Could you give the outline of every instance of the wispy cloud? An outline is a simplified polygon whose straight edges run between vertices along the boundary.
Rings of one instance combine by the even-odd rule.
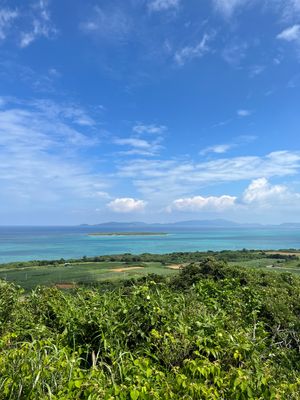
[[[235,11],[241,7],[246,5],[250,1],[248,0],[213,0],[214,5],[217,11],[219,11],[223,16],[227,18],[232,16]]]
[[[49,71],[48,69],[43,72],[40,71],[38,72],[27,65],[17,62],[13,59],[5,58],[7,59],[0,60],[0,78],[5,81],[10,83],[18,82],[18,86],[22,87],[26,87],[26,90],[30,89],[31,91],[46,94],[53,93],[55,90],[56,81],[58,77]]]
[[[121,213],[128,213],[139,212],[144,210],[147,203],[145,201],[132,198],[116,198],[107,204],[107,207],[114,212]]]
[[[212,0],[215,10],[219,12],[224,18],[228,19],[236,14],[240,11],[243,11],[255,6],[256,7],[260,7],[263,11],[267,10],[278,15],[281,20],[297,20],[300,14],[300,4],[299,0]]]
[[[72,205],[81,199],[98,199],[99,193],[104,192],[109,185],[106,179],[100,174],[93,172],[88,163],[82,160],[79,154],[87,147],[97,145],[97,140],[92,131],[87,131],[87,127],[82,131],[76,121],[76,116],[70,115],[68,108],[66,113],[63,105],[49,102],[40,102],[7,101],[0,111],[0,149],[1,154],[0,169],[0,182],[7,204],[12,204],[36,201],[41,208],[44,204],[52,205],[59,202],[62,209],[67,201]],[[23,204],[25,210],[28,206]]]
[[[208,53],[210,49],[207,42],[211,41],[214,35],[210,35],[206,33],[205,33],[199,43],[193,46],[188,46],[184,47],[176,52],[174,56],[175,61],[179,66],[183,66],[188,62],[193,60],[194,59],[203,57],[206,53]]]
[[[11,27],[13,22],[18,16],[19,15],[18,11],[10,9],[5,8],[1,8],[3,9],[0,9],[0,40],[4,40],[6,38],[7,34],[7,33]]]
[[[223,154],[234,148],[248,144],[256,140],[256,136],[252,135],[242,135],[244,136],[239,136],[233,139],[230,143],[213,145],[214,146],[209,146],[205,148],[198,153],[201,155],[205,155],[211,153],[219,154]]]
[[[120,146],[126,146],[130,147],[130,149],[126,151],[122,151],[121,154],[126,155],[137,155],[152,156],[157,155],[157,154],[162,148],[161,144],[160,144],[162,139],[161,138],[157,138],[157,139],[153,141],[149,141],[135,137],[130,137],[126,138],[116,138],[114,139],[114,143]]]
[[[90,17],[80,24],[80,27],[83,32],[108,40],[110,42],[121,41],[127,37],[130,32],[132,28],[132,21],[129,15],[120,7],[114,7],[110,5],[105,7],[95,6],[92,13]]]
[[[133,131],[134,132],[138,134],[160,134],[164,133],[167,129],[167,127],[163,125],[150,124],[136,123],[138,124],[134,125],[132,129]]]
[[[193,193],[196,187],[204,187],[209,185],[255,179],[260,178],[263,170],[266,178],[287,176],[297,174],[300,169],[300,152],[278,151],[268,154],[264,157],[254,156],[249,156],[225,158],[197,163],[189,161],[179,160],[150,160],[144,159],[132,160],[119,166],[117,177],[127,178],[131,179],[136,188],[147,198],[164,200],[185,195],[189,193]]]
[[[264,65],[254,65],[249,68],[249,74],[250,78],[253,78],[257,76],[262,74],[266,69],[266,66]]]
[[[213,126],[212,124],[212,128],[216,128],[220,127],[225,126],[232,122],[233,120],[234,119],[230,118],[229,119],[222,121],[219,122],[214,124]]]
[[[172,9],[176,9],[179,7],[180,3],[181,0],[149,0],[148,5],[149,10],[153,12],[164,11]]]
[[[230,149],[234,147],[234,144],[220,144],[216,145],[210,146],[200,151],[201,156],[202,155],[205,155],[209,153],[223,154],[230,150]]]
[[[151,148],[151,144],[145,140],[140,139],[136,138],[116,138],[114,142],[119,145],[128,145],[134,147],[143,149],[147,149]]]
[[[39,0],[33,4],[32,9],[32,27],[29,29],[21,32],[20,43],[20,47],[23,48],[27,47],[40,37],[50,38],[56,36],[58,32],[51,20],[50,12],[48,6],[49,0]]]
[[[274,12],[280,15],[281,19],[286,20],[294,19],[300,12],[300,4],[299,0],[211,0],[215,8],[224,18],[228,19],[234,16],[239,10],[243,10],[247,7],[256,6],[260,6],[266,9],[270,9],[274,14]]]
[[[226,45],[222,53],[222,56],[225,61],[229,64],[234,67],[239,67],[242,62],[246,56],[246,52],[249,46],[248,43],[240,41],[236,39]]]
[[[252,111],[248,109],[240,109],[238,110],[237,111],[237,115],[240,117],[247,117],[251,115],[252,113]]]
[[[299,17],[300,13],[300,4],[299,0],[286,0],[282,1],[275,0],[271,1],[271,3],[274,7],[281,15],[283,20],[286,21],[293,21]]]
[[[55,68],[49,68],[48,71],[49,76],[56,78],[59,78],[63,75]]]
[[[50,118],[59,118],[80,126],[85,127],[92,127],[96,125],[96,123],[86,110],[78,105],[71,102],[56,103],[51,100],[45,99],[41,99],[37,100],[33,100],[27,103],[30,106],[34,107],[38,111],[42,113],[42,115],[47,116]]]
[[[300,74],[295,74],[297,75],[292,76],[289,80],[287,84],[287,87],[290,89],[294,89],[300,86]]]
[[[283,30],[282,32],[277,35],[277,39],[285,40],[286,41],[290,42],[295,41],[299,41],[300,43],[300,25],[296,24]]]

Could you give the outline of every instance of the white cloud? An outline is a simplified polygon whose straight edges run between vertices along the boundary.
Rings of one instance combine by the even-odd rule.
[[[138,200],[131,198],[118,198],[108,203],[107,206],[110,209],[115,212],[121,213],[125,213],[138,212],[143,211],[146,205],[146,202],[142,200]]]
[[[55,68],[49,68],[48,70],[48,74],[53,77],[56,78],[60,78],[62,76],[60,72]]]
[[[28,46],[34,41],[36,37],[36,34],[33,30],[32,32],[28,32],[24,33],[21,34],[20,45],[20,47],[24,48]]]
[[[148,4],[148,6],[149,10],[154,12],[159,11],[165,11],[171,9],[176,9],[179,7],[180,1],[181,0],[150,0]]]
[[[265,71],[266,67],[267,66],[261,65],[254,65],[249,68],[249,75],[252,79],[253,78],[261,74]]]
[[[233,147],[234,147],[234,144],[218,144],[220,145],[216,145],[207,147],[201,151],[200,152],[201,155],[205,155],[209,153],[213,153],[220,154],[226,153],[228,151]]]
[[[252,181],[249,186],[245,190],[241,199],[241,204],[243,204],[244,209],[252,214],[260,213],[264,219],[270,212],[276,220],[280,215],[285,218],[289,218],[288,215],[293,216],[299,215],[300,205],[300,193],[295,192],[288,186],[281,184],[272,185],[266,178],[259,178]]]
[[[187,211],[194,212],[203,210],[210,211],[223,211],[234,206],[236,201],[236,197],[227,195],[223,195],[218,197],[214,196],[204,197],[200,196],[196,196],[187,198],[183,198],[172,201],[174,202],[168,207],[168,211]]]
[[[250,0],[213,0],[216,10],[223,14],[224,17],[230,17],[238,8],[243,6],[247,4]]]
[[[135,137],[130,137],[126,138],[115,138],[114,143],[121,146],[128,146],[132,149],[125,151],[121,152],[121,154],[126,155],[155,156],[162,148],[161,142],[162,138],[158,137],[153,141],[149,141]]]
[[[213,126],[212,124],[212,128],[216,128],[220,127],[225,126],[232,122],[232,118],[229,119],[225,120],[224,120],[214,124]]]
[[[80,25],[81,30],[86,33],[89,34],[104,38],[109,41],[119,41],[124,39],[130,32],[132,28],[132,22],[130,16],[124,11],[119,7],[114,7],[109,5],[106,7],[95,6],[92,13],[90,18],[84,22],[83,21]]]
[[[127,145],[141,149],[147,149],[151,148],[151,144],[145,140],[140,139],[136,138],[116,138],[114,142],[119,145]]]
[[[133,160],[120,166],[120,172],[123,176],[136,177],[154,177],[171,178],[172,181],[177,180],[181,182],[200,183],[226,182],[257,178],[261,176],[261,171],[264,170],[266,177],[277,176],[285,176],[298,173],[300,169],[300,152],[278,151],[270,153],[263,157],[257,156],[245,156],[241,157],[225,158],[199,163],[195,163],[191,161],[178,160],[145,160],[147,159]]]
[[[290,89],[294,89],[300,86],[300,74],[295,74],[297,75],[292,76],[290,80],[288,81],[287,86]]]
[[[21,48],[27,47],[40,37],[50,38],[56,35],[58,32],[52,23],[48,6],[49,0],[40,0],[35,2],[32,8],[32,26],[30,30],[25,31],[21,32],[20,38],[20,42],[19,44]]]
[[[66,119],[73,124],[80,125],[78,126],[92,127],[96,124],[93,118],[87,113],[85,109],[81,108],[79,105],[72,103],[55,103],[50,100],[38,100],[36,101],[32,101],[29,105],[35,108],[40,111],[45,115],[49,117]]]
[[[237,11],[246,7],[256,6],[260,6],[264,9],[270,9],[272,13],[276,13],[280,15],[283,20],[293,20],[300,12],[300,0],[212,0],[216,10],[222,14],[225,18],[229,18],[233,16]]]
[[[297,24],[285,29],[281,33],[277,35],[277,39],[281,39],[289,42],[296,41],[300,41],[300,25]]]
[[[147,124],[146,124],[139,123],[134,126],[133,127],[133,132],[137,133],[138,134],[161,134],[167,130],[167,127],[163,125]]]
[[[91,199],[98,196],[109,186],[108,180],[99,174],[91,170],[91,166],[80,158],[79,153],[89,146],[97,146],[98,142],[91,131],[87,131],[88,127],[84,126],[84,131],[75,128],[72,116],[65,117],[64,106],[47,101],[42,102],[16,101],[12,103],[8,99],[0,112],[0,185],[3,192],[3,204],[14,204],[28,200],[30,204],[23,204],[24,210],[31,207],[32,202],[37,202],[39,208],[46,204],[51,205],[57,203],[63,208],[65,203],[73,204],[83,199]]]
[[[205,148],[198,153],[201,155],[205,155],[211,153],[219,154],[223,154],[234,148],[248,144],[254,141],[258,137],[251,135],[242,135],[242,136],[235,137],[231,143],[223,144],[219,144],[211,146],[209,146]]]
[[[235,39],[227,44],[222,53],[222,56],[227,63],[234,67],[239,67],[242,61],[246,56],[246,52],[249,46],[248,43],[239,41]]]
[[[4,9],[0,9],[0,40],[4,40],[6,38],[8,30],[9,30],[13,22],[18,16],[18,12],[15,10],[8,9],[2,8]]]
[[[247,109],[239,109],[241,110],[237,110],[237,115],[240,117],[246,117],[251,115],[252,113],[252,111]]]
[[[103,191],[95,191],[95,194],[94,192],[93,197],[96,197],[102,199],[106,199],[106,200],[111,198],[111,197],[107,192]],[[92,195],[91,196],[92,198]]]
[[[298,0],[284,0],[286,1],[280,0],[274,0],[270,3],[273,3],[277,9],[282,15],[282,19],[285,21],[291,21],[296,20],[300,13],[300,1]]]
[[[243,199],[245,203],[253,203],[255,202],[264,203],[267,201],[273,201],[275,198],[275,202],[279,197],[285,196],[284,197],[288,194],[288,188],[283,185],[271,185],[266,178],[259,178],[252,181],[251,183],[245,191],[243,195]]]
[[[300,152],[282,151],[278,151],[262,156],[249,156],[226,158],[219,159],[197,163],[193,162],[189,159],[171,159],[167,160],[153,159],[135,159],[120,163],[116,176],[122,178],[129,178],[137,189],[144,197],[154,199],[158,201],[170,201],[175,198],[185,197],[194,191],[195,187],[199,188],[207,187],[208,185],[219,184],[227,182],[235,182],[260,178],[263,170],[265,178],[290,176],[299,173],[300,167]]]
[[[165,209],[169,212],[174,212],[178,211],[183,212],[195,212],[199,211],[208,212],[233,212],[252,213],[260,213],[269,210],[277,211],[284,210],[294,210],[299,209],[300,193],[293,192],[285,185],[277,184],[273,185],[265,178],[259,178],[251,181],[251,182],[239,199],[238,197],[230,195],[210,196],[206,197],[202,196],[183,197],[175,200]]]
[[[197,45],[193,46],[187,46],[177,51],[174,56],[175,61],[179,66],[183,66],[185,63],[190,61],[196,58],[200,58],[204,56],[207,52],[209,52],[208,42],[212,39],[212,35],[204,34],[202,39]]]

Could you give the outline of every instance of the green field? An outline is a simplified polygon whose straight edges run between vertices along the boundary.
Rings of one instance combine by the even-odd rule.
[[[61,260],[49,262],[41,261],[5,264],[0,265],[0,278],[19,285],[28,291],[39,285],[52,286],[68,285],[73,286],[77,285],[96,284],[103,282],[116,282],[129,279],[134,280],[149,274],[155,274],[165,276],[176,274],[178,271],[169,267],[184,265],[189,262],[196,262],[212,255],[217,259],[228,262],[230,266],[238,266],[246,268],[257,268],[279,272],[287,272],[300,273],[300,259],[297,252],[287,253],[280,252],[274,255],[259,251],[225,251],[221,252],[215,252],[177,253],[162,255],[154,255],[148,254],[137,256],[127,254],[123,255],[95,257],[94,259],[107,260],[103,261],[92,261],[88,257],[81,260]]]
[[[130,263],[114,262],[75,262],[70,264],[54,266],[48,265],[21,267],[0,267],[0,278],[19,285],[26,289],[32,289],[38,285],[52,286],[62,284],[74,284],[94,283],[106,281],[117,281],[121,279],[135,279],[150,274],[171,275],[177,272],[165,266],[158,262]],[[119,272],[119,268],[125,271]],[[140,269],[134,269],[138,267]]]
[[[289,260],[270,258],[269,259],[263,258],[259,258],[251,260],[244,260],[236,262],[229,262],[229,265],[240,266],[240,267],[261,268],[266,269],[274,271],[300,273],[300,259]]]

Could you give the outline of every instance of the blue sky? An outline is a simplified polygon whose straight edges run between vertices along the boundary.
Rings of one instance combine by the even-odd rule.
[[[271,223],[300,221],[300,0],[132,0],[107,1],[93,0],[31,0],[26,1],[2,0],[0,4],[0,224],[62,224],[95,223],[112,220],[125,221],[167,222],[188,219],[225,218],[237,221]]]

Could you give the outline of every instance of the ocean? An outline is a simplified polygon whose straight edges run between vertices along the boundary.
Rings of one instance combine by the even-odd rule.
[[[214,227],[180,230],[172,231],[169,226],[165,229],[161,226],[161,232],[168,232],[168,235],[156,236],[89,236],[89,233],[99,232],[99,227],[84,226],[64,227],[2,227],[0,229],[0,263],[4,263],[16,261],[69,258],[79,258],[86,256],[126,253],[138,254],[143,253],[167,253],[171,252],[236,250],[243,249],[277,249],[300,248],[300,228],[273,227],[249,228],[218,228]]]

